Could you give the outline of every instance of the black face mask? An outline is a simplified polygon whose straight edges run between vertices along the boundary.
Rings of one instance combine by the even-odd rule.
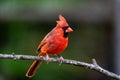
[[[68,32],[65,31],[67,30],[69,26],[64,26],[66,27],[62,27],[62,29],[64,33],[63,37],[67,38],[68,36]]]

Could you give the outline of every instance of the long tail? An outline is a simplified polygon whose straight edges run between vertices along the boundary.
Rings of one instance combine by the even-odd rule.
[[[26,74],[26,76],[30,78],[33,77],[40,66],[40,64],[44,61],[38,60],[34,60],[34,61],[28,70]],[[40,56],[39,54],[38,56]]]

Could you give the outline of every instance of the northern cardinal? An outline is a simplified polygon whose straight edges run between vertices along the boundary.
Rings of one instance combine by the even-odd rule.
[[[59,19],[61,20],[57,21],[56,20],[57,24],[56,27],[51,30],[40,43],[37,49],[38,54],[39,52],[38,56],[42,56],[46,57],[46,56],[48,57],[47,53],[48,54],[52,54],[60,56],[60,53],[67,47],[68,43],[68,33],[72,32],[73,31],[68,24],[65,18],[61,15],[59,15]],[[34,60],[34,61],[28,70],[26,74],[26,76],[31,78],[32,77],[34,76],[37,70],[42,62],[41,60]]]

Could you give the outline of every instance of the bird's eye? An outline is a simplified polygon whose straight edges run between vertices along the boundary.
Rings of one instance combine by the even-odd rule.
[[[64,31],[68,29],[67,28],[70,26],[64,26],[66,27],[62,27],[62,28]]]

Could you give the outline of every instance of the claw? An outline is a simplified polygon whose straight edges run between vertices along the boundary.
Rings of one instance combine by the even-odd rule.
[[[46,56],[44,58],[47,63],[47,65],[50,61],[49,62],[49,57],[47,53]]]
[[[59,55],[56,56],[58,56],[57,59],[59,61],[59,65],[61,65],[64,60],[65,59],[61,56]]]

